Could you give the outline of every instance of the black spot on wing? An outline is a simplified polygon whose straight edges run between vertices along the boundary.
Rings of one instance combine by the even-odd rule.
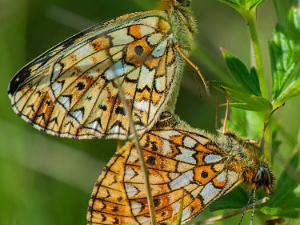
[[[25,82],[31,75],[32,71],[31,72],[31,67],[34,65],[38,65],[38,67],[34,69],[36,69],[36,70],[45,65],[49,60],[51,58],[59,52],[61,52],[54,48],[49,50],[21,69],[14,77],[11,81],[9,86],[8,93],[10,95],[14,95],[17,91]]]
[[[31,70],[29,68],[31,67],[26,66],[20,71],[19,71],[11,81],[8,90],[8,94],[10,95],[14,95],[17,91],[22,85],[27,78],[31,75]]]

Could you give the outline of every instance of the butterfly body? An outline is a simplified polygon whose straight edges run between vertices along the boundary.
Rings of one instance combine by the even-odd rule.
[[[184,61],[176,49],[177,46],[182,46],[184,52],[188,53],[191,48],[194,30],[194,23],[188,23],[193,19],[189,10],[180,3],[170,0],[168,8],[164,7],[160,10],[155,10],[129,14],[112,20],[102,25],[96,25],[70,38],[51,49],[21,69],[11,81],[8,92],[14,111],[24,119],[38,129],[56,136],[85,139],[106,137],[111,138],[126,139],[131,135],[129,127],[129,116],[133,119],[138,134],[142,134],[153,126],[163,110],[173,111],[183,70]],[[120,97],[119,88],[124,90],[127,103],[131,113],[127,113]]]
[[[214,201],[241,184],[246,184],[252,189],[263,187],[269,194],[273,189],[273,176],[267,165],[258,158],[257,154],[247,142],[228,135],[220,134],[216,136],[191,128],[178,120],[175,126],[173,122],[168,126],[163,127],[157,126],[143,135],[140,139],[140,143],[143,153],[145,162],[149,172],[149,177],[155,208],[157,223],[161,225],[176,224],[181,203],[183,204],[182,225],[196,216]],[[149,211],[144,184],[144,179],[134,142],[129,142],[116,153],[100,176],[94,188],[89,206],[88,225],[100,224],[143,225],[150,225]]]

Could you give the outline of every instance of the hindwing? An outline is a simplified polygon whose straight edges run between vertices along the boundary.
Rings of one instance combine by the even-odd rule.
[[[167,225],[171,221],[176,224],[178,214],[180,209],[180,205],[183,204],[182,220],[183,224],[196,216],[213,201],[226,193],[241,182],[241,175],[225,166],[228,161],[228,153],[220,149],[209,137],[193,132],[178,128],[160,128],[149,131],[142,136],[140,140],[145,162],[149,172],[149,176],[156,214],[156,219],[159,225]],[[107,224],[150,225],[150,215],[147,200],[143,174],[141,169],[137,151],[133,142],[129,142],[117,152],[99,178],[95,186],[89,206],[88,221],[88,225]]]

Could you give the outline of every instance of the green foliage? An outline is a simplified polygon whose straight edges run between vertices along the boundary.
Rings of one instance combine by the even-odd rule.
[[[227,66],[229,69],[235,80],[242,86],[245,91],[256,96],[261,96],[261,92],[259,84],[258,76],[255,68],[251,68],[250,72],[246,65],[240,60],[236,57],[232,55],[229,51],[223,50],[223,56],[225,59]]]
[[[232,84],[218,82],[214,83],[217,87],[225,89],[236,102],[230,104],[234,107],[255,111],[264,111],[269,112],[279,107],[293,97],[300,95],[300,21],[300,8],[294,7],[290,10],[288,18],[288,24],[284,27],[278,25],[276,28],[269,45],[272,68],[272,99],[267,99],[263,97],[259,77],[255,68],[248,69],[246,65],[229,51],[222,50],[225,61],[228,68],[236,83]],[[248,0],[243,1],[235,0],[223,0],[222,2],[230,6],[239,11],[243,11],[242,15],[251,15],[251,11],[264,1],[256,0]],[[259,40],[254,40],[252,41],[256,42]],[[254,58],[259,56],[254,55]]]
[[[211,211],[221,210],[230,209],[241,209],[248,205],[247,204],[249,200],[249,194],[241,187],[237,187],[236,189],[226,195],[222,197],[217,201],[215,202],[209,207]]]
[[[272,91],[273,95],[274,107],[278,107],[283,104],[290,99],[300,94],[300,41],[299,37],[300,33],[300,8],[294,7],[289,11],[288,23],[285,27],[277,26],[269,45],[270,45],[270,50],[272,66],[273,82],[273,89]]]
[[[296,218],[300,217],[300,203],[299,180],[300,169],[299,164],[299,152],[295,152],[297,153],[291,158],[277,182],[276,191],[272,196],[267,206],[263,207],[260,211],[266,215],[273,216],[280,216],[285,217]]]
[[[249,71],[247,67],[243,62],[226,50],[222,50],[224,59],[229,70],[234,79],[232,83],[224,82],[212,82],[217,87],[223,89],[229,94],[232,99],[231,106],[236,108],[240,108],[245,110],[258,111],[269,111],[273,108],[269,101],[262,97],[257,73],[255,68],[251,68]]]
[[[254,10],[262,3],[265,1],[263,0],[220,0],[221,2],[226,4],[233,8],[242,14],[243,14],[249,11]]]
[[[273,108],[272,107],[272,106],[269,101],[268,101],[264,98],[260,96],[257,96],[248,92],[248,90],[244,87],[243,87],[241,83],[235,84],[230,84],[225,82],[221,82],[217,81],[218,82],[212,82],[213,85],[219,89],[225,91],[230,94],[231,103],[229,104],[233,107],[242,109],[246,110],[257,111],[268,111]]]
[[[264,1],[238,0],[222,0],[222,2],[237,10],[246,20],[248,25],[252,47],[251,55],[252,63],[256,67],[250,68],[237,57],[229,51],[222,49],[222,54],[231,77],[225,81],[216,81],[212,83],[217,89],[228,94],[233,108],[231,112],[231,119],[229,122],[229,129],[237,132],[241,135],[248,138],[253,137],[258,138],[264,135],[265,144],[264,147],[264,157],[272,164],[284,153],[278,138],[279,126],[272,126],[276,120],[274,117],[274,110],[276,110],[293,98],[300,95],[300,2],[298,7],[294,6],[290,9],[288,15],[285,13],[285,20],[278,14],[280,26],[278,23],[269,44],[269,56],[271,61],[272,83],[261,83],[266,81],[259,76],[266,76],[261,69],[259,70],[258,66],[263,64],[262,60],[259,40],[256,34],[256,27],[255,18],[257,6]],[[300,192],[299,177],[300,173],[299,164],[299,152],[298,150],[286,164],[277,182],[274,195],[270,196],[270,201],[263,206],[258,208],[257,211],[266,218],[278,217],[283,218],[300,218]],[[210,207],[211,210],[238,209],[245,206],[249,198],[243,189],[237,189],[221,199]],[[263,88],[268,86],[271,87],[272,98],[262,94]],[[274,0],[275,7],[279,10],[281,2]],[[257,195],[263,197],[262,192]],[[256,52],[252,50],[256,48]]]
[[[284,32],[282,27],[277,26],[276,31],[274,32],[272,41],[270,43],[270,49],[272,66],[273,82],[273,99],[276,99],[280,95],[288,80],[289,80],[296,65],[295,60],[295,45],[293,41],[289,39],[287,34]]]

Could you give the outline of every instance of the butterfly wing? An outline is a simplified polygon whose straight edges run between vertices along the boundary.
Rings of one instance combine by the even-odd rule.
[[[153,130],[143,135],[140,141],[143,151],[146,164],[150,175],[149,176],[156,213],[156,217],[158,224],[169,224],[170,220],[175,225],[181,204],[183,204],[182,221],[187,222],[197,215],[213,201],[228,191],[239,183],[240,179],[238,174],[225,168],[226,160],[226,153],[222,151],[207,137],[189,131],[176,129],[165,129]],[[138,158],[137,150],[132,142],[128,142],[116,155],[110,162],[105,170],[100,177],[95,187],[89,204],[88,225],[103,224],[129,224],[133,225],[138,224],[150,224],[149,208],[148,207],[143,175]]]
[[[96,26],[80,33],[51,49],[19,71],[12,80],[8,91],[14,109],[23,119],[39,129],[51,134],[64,137],[79,138],[98,138],[103,137],[124,139],[129,137],[129,116],[131,116],[139,134],[144,132],[152,127],[161,111],[165,107],[173,88],[179,68],[178,63],[179,58],[174,49],[174,40],[166,12],[161,11],[149,11],[127,15],[111,21],[101,26]],[[119,87],[123,89],[131,115],[126,112],[120,97]]]

